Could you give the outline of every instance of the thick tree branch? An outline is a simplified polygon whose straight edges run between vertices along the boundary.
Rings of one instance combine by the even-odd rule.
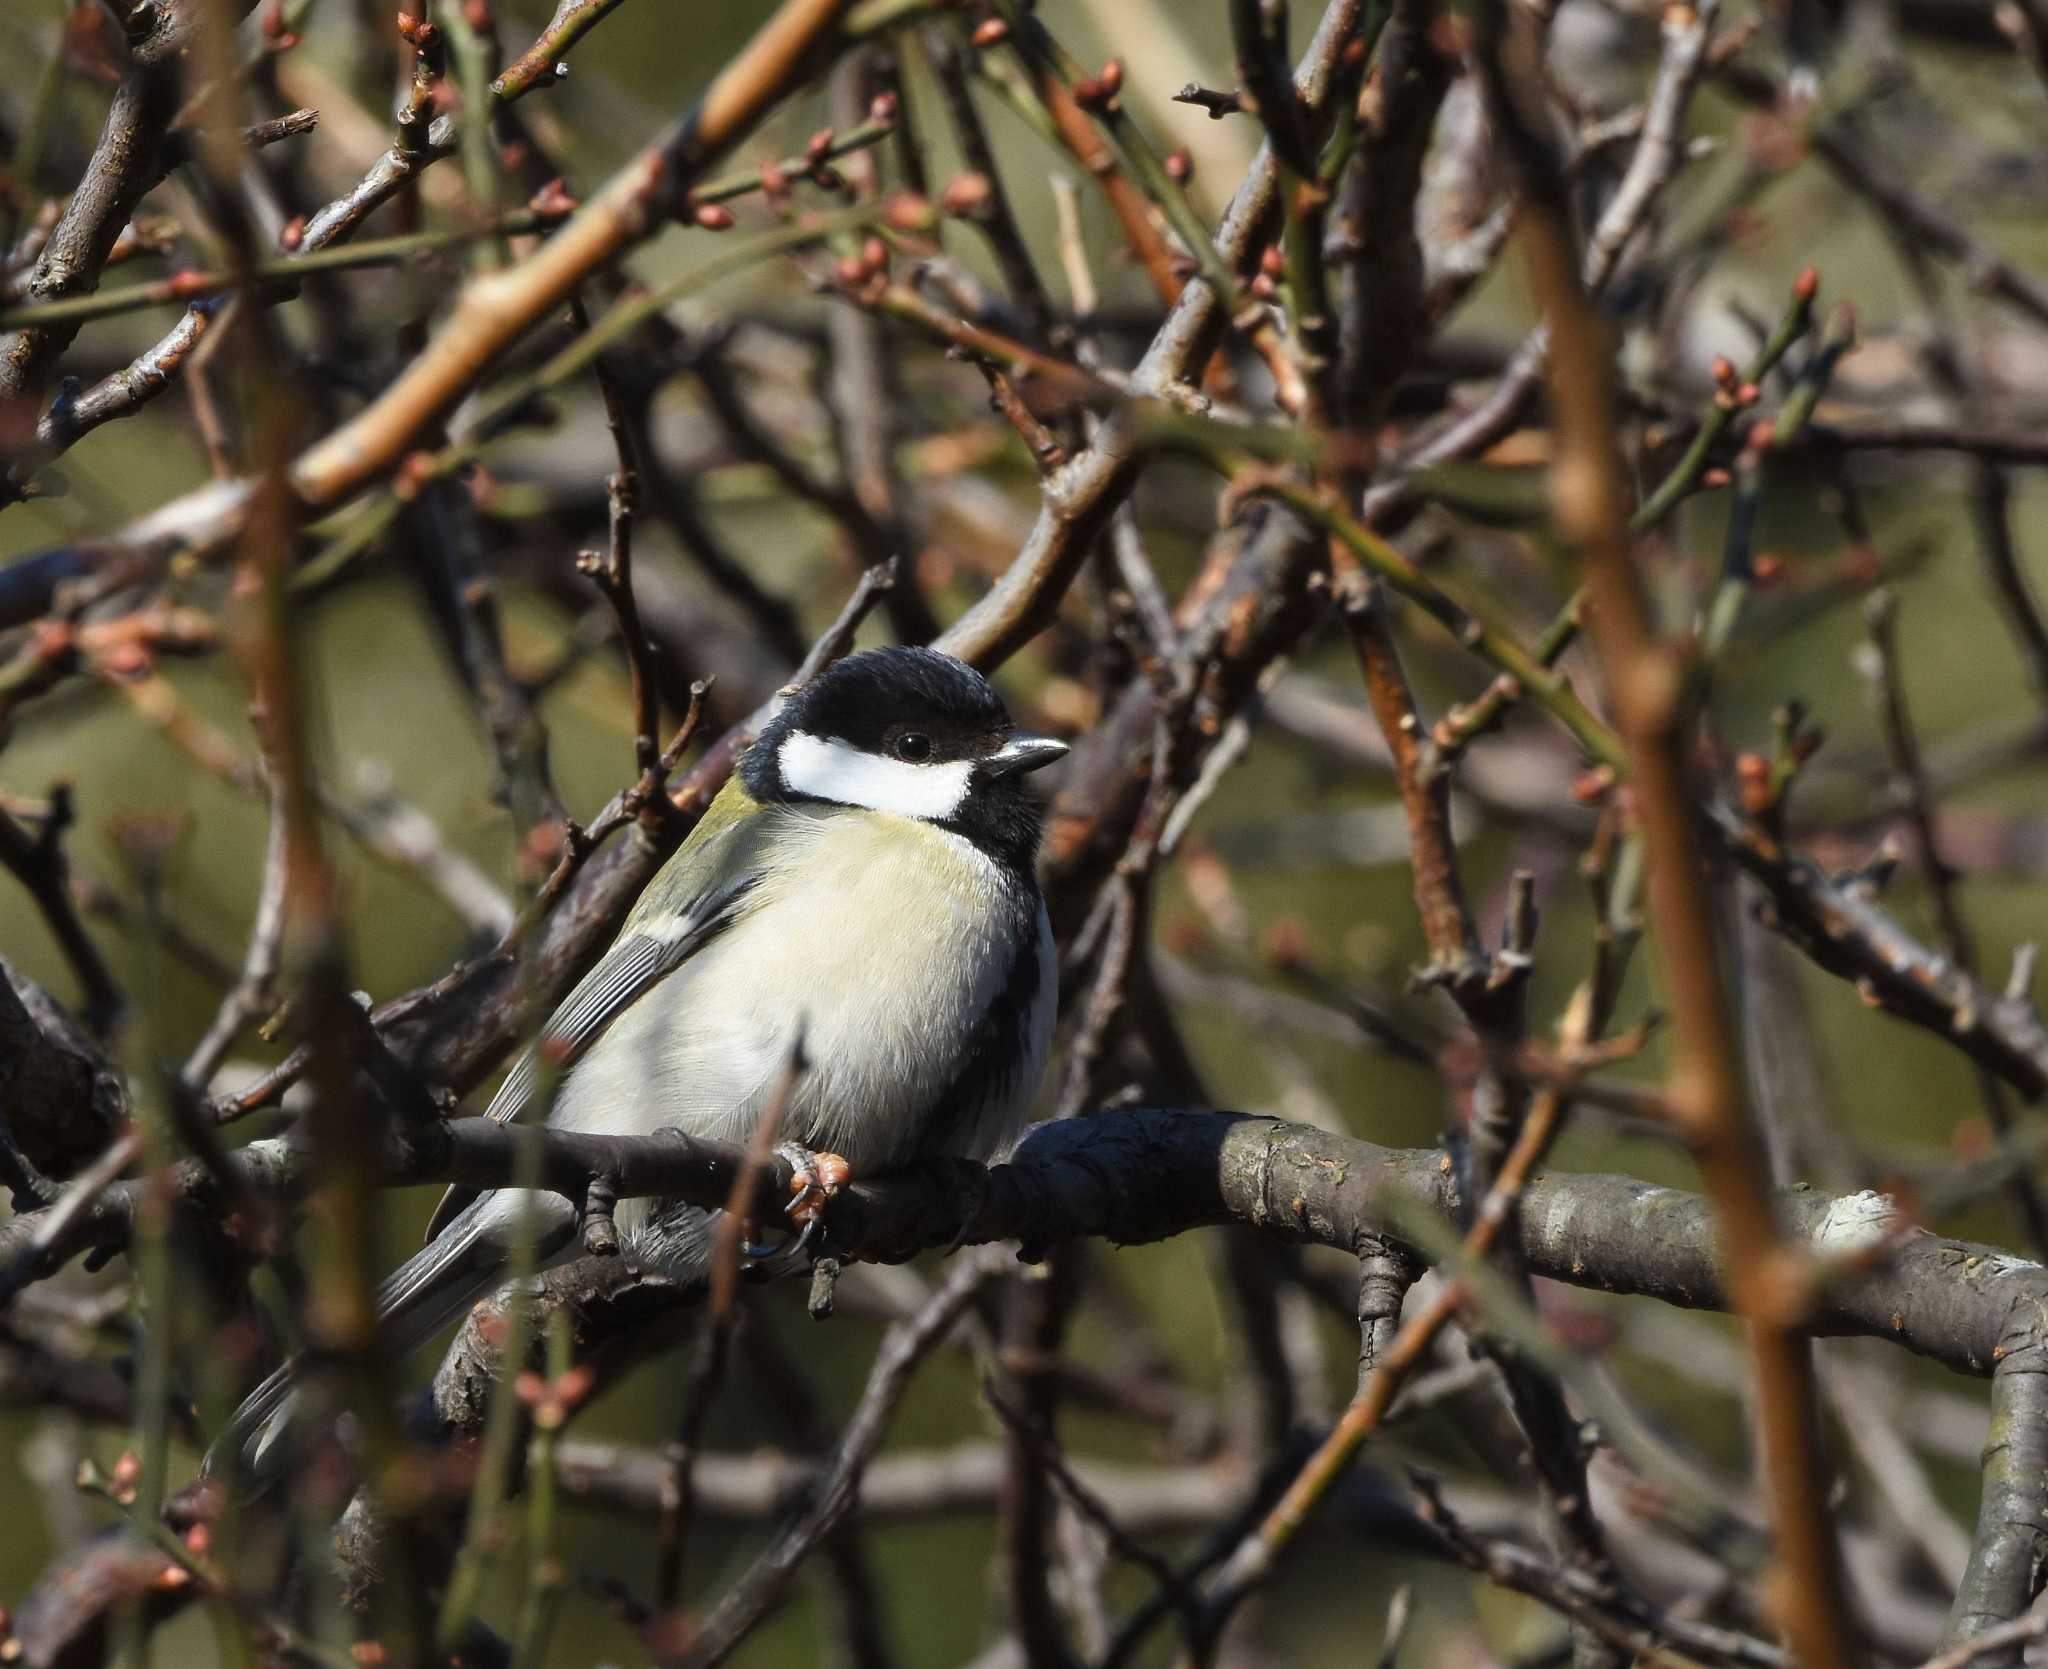
[[[2040,1337],[2024,1324],[2002,1342],[1993,1377],[1991,1420],[1984,1447],[1982,1488],[1977,1526],[1969,1558],[1944,1635],[1944,1645],[1955,1646],[2020,1618],[2040,1594],[2048,1564],[2048,1364]],[[1988,1656],[1986,1662],[2016,1664],[2022,1659],[2017,1640],[2007,1650]]]
[[[92,292],[108,256],[141,197],[162,177],[161,154],[177,104],[180,74],[177,49],[189,25],[190,0],[180,4],[157,4],[136,12],[148,34],[130,44],[132,62],[118,86],[94,155],[37,261],[27,287],[27,300],[40,303]],[[54,364],[77,331],[74,323],[22,327],[0,337],[0,404],[37,400]]]
[[[983,1169],[962,1161],[848,1185],[828,1211],[831,1249],[849,1259],[897,1263],[930,1248],[1018,1240],[1028,1256],[1076,1236],[1143,1244],[1216,1223],[1239,1222],[1286,1240],[1355,1252],[1419,1214],[1455,1225],[1459,1203],[1439,1150],[1390,1148],[1283,1121],[1238,1113],[1135,1109],[1034,1127],[1011,1161]],[[1836,1259],[1897,1237],[1879,1261],[1821,1286],[1805,1326],[1813,1335],[1885,1338],[1965,1374],[1989,1376],[2002,1358],[2035,1337],[2048,1306],[2048,1269],[1993,1249],[1911,1229],[1894,1203],[1872,1192],[1843,1198],[1795,1188],[1772,1199],[1784,1243]],[[1551,1173],[1529,1183],[1512,1235],[1531,1273],[1601,1292],[1654,1297],[1679,1307],[1724,1310],[1731,1306],[1711,1206],[1704,1197],[1618,1175]],[[670,1132],[640,1139],[546,1130],[538,1136],[545,1185],[579,1201],[591,1177],[608,1177],[618,1198],[660,1194],[714,1207],[726,1202],[743,1150]],[[473,1119],[429,1125],[378,1158],[375,1178],[385,1186],[449,1182],[487,1188],[512,1181],[524,1132]],[[233,1163],[247,1188],[276,1199],[298,1198],[310,1184],[308,1149],[288,1140],[265,1140],[236,1151]],[[145,1187],[122,1182],[104,1190],[58,1255],[123,1244]],[[174,1166],[165,1185],[171,1198],[200,1213],[219,1207],[218,1183],[196,1161]],[[19,1290],[15,1261],[45,1215],[35,1211],[0,1226],[1,1295]],[[787,1192],[788,1170],[781,1159],[764,1162],[763,1190]]]

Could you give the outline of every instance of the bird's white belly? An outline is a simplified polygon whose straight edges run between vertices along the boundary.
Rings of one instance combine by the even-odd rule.
[[[784,1133],[845,1156],[858,1172],[888,1168],[917,1153],[977,1024],[1005,990],[1016,954],[1014,914],[994,865],[965,839],[928,825],[861,811],[839,810],[828,816],[791,816],[773,865],[742,918],[620,1016],[567,1077],[551,1122],[577,1129],[638,1132],[670,1125],[726,1140],[745,1140],[772,1094],[800,1034],[807,1064],[784,1120]],[[1036,1088],[1035,1063],[1022,1090]]]

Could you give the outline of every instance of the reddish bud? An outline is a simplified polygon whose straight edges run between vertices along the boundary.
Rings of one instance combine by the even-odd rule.
[[[1179,184],[1185,184],[1193,178],[1194,166],[1190,153],[1185,148],[1172,151],[1164,158],[1164,168],[1169,178]]]
[[[869,275],[864,263],[855,255],[838,258],[834,265],[835,277],[841,286],[850,290],[857,290],[863,285]]]
[[[393,494],[402,501],[408,501],[416,497],[427,481],[432,478],[434,461],[431,452],[416,449],[406,457],[395,472],[393,483]]]
[[[1101,75],[1083,77],[1075,82],[1070,90],[1074,102],[1085,110],[1098,110],[1108,106],[1115,94],[1115,88],[1108,86]]]
[[[205,274],[188,269],[171,275],[166,284],[167,294],[174,299],[183,299],[205,293],[209,287]]]
[[[1702,489],[1713,490],[1724,488],[1730,484],[1732,477],[1725,467],[1715,466],[1704,470],[1699,478]]]
[[[193,1555],[204,1558],[210,1551],[212,1542],[212,1531],[206,1523],[194,1523],[186,1530],[183,1540],[186,1547]]]
[[[1095,79],[1106,97],[1114,97],[1120,90],[1123,83],[1124,72],[1121,60],[1111,59],[1103,67]]]
[[[565,218],[574,213],[579,205],[577,199],[567,191],[564,180],[559,176],[545,183],[528,201],[529,210],[543,219],[554,220]]]
[[[903,190],[891,194],[884,203],[882,212],[884,223],[898,231],[913,232],[929,230],[933,219],[933,209],[929,200],[916,192]]]
[[[958,175],[944,187],[940,199],[940,206],[943,212],[949,215],[966,217],[976,215],[993,200],[993,187],[989,177],[976,171]]]
[[[763,164],[760,171],[760,181],[763,192],[773,202],[787,196],[789,189],[789,179],[778,162],[771,160]]]
[[[893,91],[884,91],[876,95],[869,106],[867,117],[868,123],[893,125],[898,119],[900,107],[898,95]]]
[[[1262,272],[1253,277],[1247,287],[1252,296],[1261,300],[1271,299],[1276,294],[1276,287],[1270,275]]]
[[[141,678],[150,668],[150,650],[130,639],[124,643],[109,643],[99,654],[100,670],[116,678]]]
[[[1774,585],[1783,578],[1786,572],[1786,564],[1782,558],[1772,553],[1763,553],[1754,557],[1751,564],[1753,582],[1759,586]]]
[[[289,221],[281,231],[279,237],[280,248],[289,253],[295,251],[300,247],[307,224],[307,216],[300,214]]]
[[[977,26],[972,35],[973,44],[978,48],[987,49],[999,44],[1008,38],[1010,31],[1008,23],[1000,18],[990,17]]]
[[[552,1389],[555,1400],[566,1410],[572,1410],[582,1404],[594,1390],[596,1383],[596,1372],[588,1363],[580,1363],[573,1366],[555,1381]]]
[[[723,231],[735,226],[735,217],[728,209],[717,203],[696,204],[692,211],[692,219],[698,227],[712,231]]]
[[[1793,287],[1793,297],[1800,302],[1810,302],[1818,292],[1820,277],[1816,266],[1808,265],[1800,273],[1795,280]]]
[[[1959,1121],[1951,1130],[1949,1144],[1952,1152],[1959,1160],[1970,1162],[1987,1157],[1995,1145],[1995,1135],[1987,1120],[1981,1116],[1970,1116]]]
[[[1726,388],[1734,384],[1737,377],[1737,371],[1731,360],[1726,355],[1716,355],[1712,361],[1711,372],[1713,380],[1717,387]]]
[[[814,171],[827,162],[835,139],[835,131],[829,127],[816,131],[805,144],[805,158],[808,166]]]
[[[1289,915],[1275,918],[1266,925],[1260,936],[1260,949],[1263,957],[1270,966],[1281,970],[1307,968],[1311,962],[1309,936],[1305,925],[1299,917]]]
[[[350,1660],[362,1669],[381,1669],[388,1661],[388,1654],[385,1647],[375,1639],[353,1643],[349,1650]]]
[[[1574,798],[1579,804],[1590,805],[1597,804],[1607,796],[1614,786],[1616,774],[1612,766],[1602,765],[1583,771],[1573,781],[1571,791]]]
[[[1775,425],[1771,419],[1765,418],[1757,421],[1750,429],[1743,444],[1748,453],[1759,456],[1770,449],[1775,439]]]
[[[1735,762],[1739,801],[1745,813],[1752,818],[1762,817],[1770,811],[1774,802],[1771,764],[1765,757],[1755,752],[1744,752],[1738,756]]]
[[[128,1450],[122,1453],[111,1469],[110,1480],[116,1491],[131,1488],[139,1482],[143,1470],[141,1461],[134,1451]]]
[[[889,248],[885,241],[879,237],[870,236],[862,245],[862,263],[870,274],[885,274],[889,264]]]
[[[1734,397],[1737,404],[1742,407],[1752,406],[1760,399],[1761,391],[1755,382],[1744,382],[1735,391]]]
[[[54,662],[71,653],[76,643],[76,633],[71,623],[60,619],[46,617],[35,622],[30,629],[30,645],[36,657],[45,662]]]
[[[1260,256],[1260,271],[1269,277],[1278,278],[1284,272],[1285,264],[1284,253],[1278,245],[1268,245]]]

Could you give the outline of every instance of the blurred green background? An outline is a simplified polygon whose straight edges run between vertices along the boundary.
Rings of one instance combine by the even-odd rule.
[[[1207,968],[1273,985],[1257,936],[1282,918],[1299,922],[1313,959],[1337,983],[1396,991],[1423,951],[1398,851],[1352,855],[1353,814],[1389,803],[1388,786],[1268,727],[1198,820],[1202,836],[1228,857],[1254,932],[1244,946],[1217,937],[1169,876],[1160,933]],[[405,576],[374,550],[353,579],[313,598],[299,625],[325,777],[345,794],[382,780],[431,816],[451,846],[515,889],[511,826],[493,802],[489,746]],[[259,803],[197,773],[117,695],[80,680],[23,711],[0,758],[0,788],[33,798],[61,778],[76,785],[78,864],[139,909],[116,832],[125,818],[173,813],[184,829],[162,893],[166,911],[232,964],[250,924],[266,823]],[[2037,701],[1981,576],[1958,469],[1931,460],[1881,460],[1860,473],[1878,547],[1889,559],[1925,550],[1898,582],[1906,689],[1929,746],[2027,729]],[[1347,1662],[1378,1635],[1392,1586],[1414,1579],[1423,1611],[1411,1650],[1431,1660],[1507,1653],[1551,1637],[1551,1622],[1516,1600],[1331,1529],[1317,1533],[1261,1610],[1276,1662]],[[687,101],[768,8],[754,3],[682,8],[641,0],[624,6],[576,50],[568,83],[534,103],[586,191]],[[1826,299],[1856,302],[1866,343],[1843,373],[1933,324],[1870,214],[1809,163],[1770,186],[1700,302],[1773,316],[1795,272],[1819,263]],[[1359,1136],[1428,1144],[1450,1116],[1435,1075],[1322,1033],[1279,1034],[1232,1002],[1184,997],[1181,1015],[1219,1105],[1298,1112],[1321,1099]],[[1978,1106],[1960,1056],[1867,1010],[1843,985],[1801,969],[1833,1118],[1880,1161],[1907,1169],[1937,1159]],[[2037,180],[2013,186],[1976,162],[2042,135],[2042,91],[2016,60],[1918,45],[1912,59],[1940,138],[1912,156],[1914,182],[2018,259],[2048,262]],[[1765,743],[1773,706],[1797,694],[1829,732],[1826,814],[1869,814],[1884,803],[1875,727],[1853,658],[1865,632],[1854,602],[1740,653],[1716,690],[1716,722],[1731,747]],[[1129,95],[1152,133],[1196,146],[1203,185],[1227,182],[1245,130],[1165,100],[1183,81],[1232,82],[1224,5],[1048,0],[1041,15],[1085,63],[1124,55]],[[61,465],[70,493],[0,514],[0,559],[138,514],[205,476],[205,458],[177,394],[86,439]],[[889,1625],[907,1664],[967,1660],[1000,1610],[990,1521],[959,1519],[873,1533]],[[61,1416],[0,1411],[0,1498],[13,1504],[0,1546],[0,1602],[18,1599],[52,1552],[101,1511],[70,1488],[77,1453],[113,1459],[121,1434],[80,1429]],[[2018,944],[2048,931],[2039,765],[2024,759],[1968,783],[1949,805],[2016,832],[1961,892],[1994,981]],[[470,945],[463,923],[436,897],[339,837],[354,982],[382,999],[430,978]],[[851,583],[823,524],[738,467],[702,479],[717,521],[763,583],[801,602],[807,629],[827,621]],[[1236,1354],[1233,1319],[1201,1236],[1108,1257],[1197,1386],[1219,1392]],[[608,657],[590,657],[545,699],[557,783],[572,811],[588,816],[628,778],[631,760],[625,683]],[[1492,822],[1467,845],[1468,881],[1490,923],[1509,867],[1532,862],[1557,881],[1548,888],[1533,1011],[1544,1028],[1582,969],[1589,917],[1553,837]],[[206,1025],[219,993],[204,977],[102,921],[95,928],[147,1022],[125,1033],[130,1066],[180,1058]],[[1726,1389],[1635,1346],[1640,1307],[1575,1294],[1570,1303],[1624,1322],[1615,1361],[1656,1407],[1739,1476],[1743,1414]],[[808,1324],[794,1293],[774,1292],[760,1315],[812,1365],[838,1413],[858,1394],[879,1329],[856,1318]],[[965,1362],[942,1356],[925,1370],[892,1428],[892,1445],[922,1447],[995,1433]],[[674,1353],[635,1372],[575,1426],[576,1435],[667,1442],[685,1358]],[[1051,248],[1050,172],[1073,170],[997,104],[985,107],[1029,242]],[[1683,1157],[1588,1113],[1559,1149],[1553,1168],[1614,1169],[1690,1186]],[[655,1554],[645,1527],[571,1508],[564,1562],[646,1588]],[[1838,556],[1840,531],[1818,506],[1775,491],[1758,545],[1815,574]],[[597,1598],[575,1591],[554,1638],[555,1664],[636,1660],[636,1642]],[[246,745],[245,690],[227,655],[165,667],[191,706]],[[817,1586],[809,1579],[739,1660],[764,1665],[820,1661]],[[0,949],[64,999],[72,980],[24,898],[0,887]],[[545,664],[572,616],[539,592],[515,585],[506,598],[514,666]],[[1513,252],[1453,331],[1510,346],[1528,317]],[[715,1596],[765,1533],[712,1523],[692,1537],[692,1597]],[[765,267],[686,309],[819,310],[789,269]],[[319,74],[361,85],[353,24],[315,4],[300,52]],[[1424,629],[1410,635],[1428,709],[1478,686],[1470,667]],[[22,0],[0,16],[0,50],[31,65],[47,57],[60,7]],[[775,1440],[755,1400],[728,1389],[712,1418],[712,1446],[735,1451]],[[146,313],[90,326],[79,346],[110,365],[152,341],[170,315]],[[1129,1427],[1071,1413],[1062,1428],[1076,1453],[1143,1460],[1147,1440]],[[1111,259],[1113,223],[1085,197],[1087,239],[1114,302],[1148,304],[1139,277]],[[103,116],[105,91],[71,78],[56,131],[81,156]],[[1720,549],[1720,509],[1708,498],[1675,522],[1679,555],[1711,562]],[[650,279],[704,258],[706,234],[671,232],[634,260]],[[1036,484],[1014,447],[985,471],[1027,526]],[[162,1635],[159,1662],[209,1661],[210,1631],[195,1611]],[[1294,674],[1359,703],[1347,655],[1327,643]],[[389,1198],[389,1256],[412,1244],[432,1203],[432,1191]],[[797,146],[824,115],[801,101],[740,159]],[[2018,476],[2013,523],[2038,579],[2042,493]],[[1403,1429],[1393,1451],[1466,1466],[1453,1433]],[[1355,1342],[1321,1318],[1333,1408],[1345,1395]],[[1727,155],[1696,162],[1674,194],[1680,209],[1712,202]],[[1975,1470],[1951,1458],[1936,1465],[1946,1504],[1965,1519],[1974,1511]],[[416,279],[365,278],[396,323],[423,301]],[[1979,1392],[1895,1353],[1872,1359],[1902,1383]],[[524,0],[501,6],[503,39],[522,45],[552,8]],[[1640,83],[1640,26],[1608,53],[1620,98]],[[1737,116],[1708,92],[1693,127],[1740,147]],[[316,177],[335,188],[351,176],[335,134],[313,140]],[[651,520],[642,559],[698,582]],[[512,483],[545,439],[500,448],[490,467]],[[2011,325],[1952,286],[1971,332]],[[2001,1212],[1988,1207],[1957,1228],[2011,1243]],[[1908,877],[1893,906],[1924,931],[1925,899]],[[978,241],[950,228],[950,252],[986,272]],[[1092,1317],[1074,1342],[1083,1358],[1109,1341]],[[1028,702],[1042,674],[1025,665],[1009,681]],[[1490,557],[1492,536],[1478,534],[1454,564]],[[1127,1605],[1145,1590],[1127,1571],[1111,1592]],[[1654,999],[1638,963],[1629,1011]]]

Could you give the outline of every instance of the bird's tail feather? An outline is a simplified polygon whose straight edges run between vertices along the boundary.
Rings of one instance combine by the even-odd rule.
[[[385,1279],[378,1289],[379,1349],[395,1358],[410,1355],[500,1283],[523,1228],[515,1194],[485,1193],[456,1217],[438,1236]],[[277,1369],[242,1402],[209,1450],[203,1465],[208,1474],[231,1472],[253,1488],[267,1485],[282,1471],[290,1452],[286,1442],[297,1400],[297,1357]],[[544,1265],[570,1237],[575,1215],[559,1197],[542,1193],[534,1198],[536,1255]]]

